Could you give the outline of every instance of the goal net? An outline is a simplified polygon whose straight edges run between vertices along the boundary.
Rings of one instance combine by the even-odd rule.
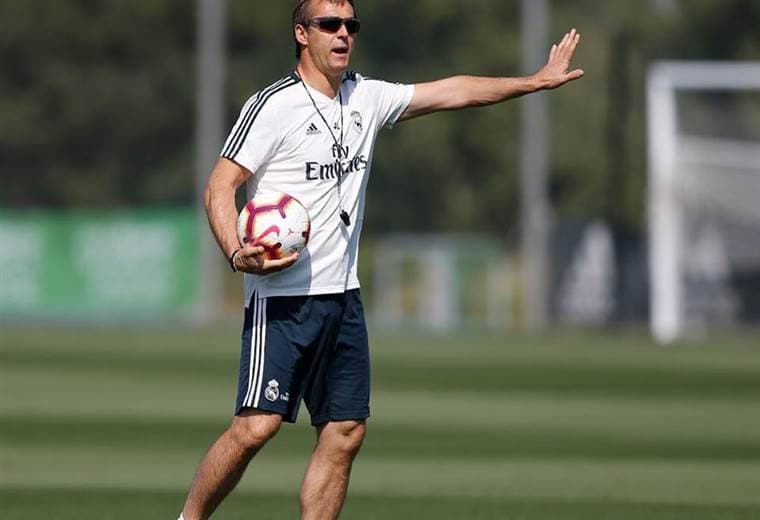
[[[651,68],[648,79],[649,217],[650,324],[653,335],[663,343],[715,329],[760,323],[760,62],[659,62]]]

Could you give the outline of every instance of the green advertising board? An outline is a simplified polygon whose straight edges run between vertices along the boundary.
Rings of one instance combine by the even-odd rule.
[[[158,318],[168,315],[179,315],[193,310],[198,298],[200,256],[197,213],[192,209],[107,212],[66,212],[36,211],[0,212],[0,317],[45,316],[54,318],[113,319]]]

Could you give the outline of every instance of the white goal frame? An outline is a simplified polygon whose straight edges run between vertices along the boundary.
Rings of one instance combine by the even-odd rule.
[[[676,98],[676,91],[719,91],[760,90],[760,61],[731,62],[659,61],[650,66],[647,81],[648,140],[648,168],[649,172],[648,199],[650,310],[650,329],[656,340],[664,344],[672,342],[682,335],[684,326],[684,305],[681,280],[682,272],[683,215],[677,194],[678,185],[680,181],[677,154],[681,143],[678,136],[678,120]]]

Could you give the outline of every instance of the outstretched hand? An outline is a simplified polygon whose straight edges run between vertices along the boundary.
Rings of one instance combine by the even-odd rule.
[[[265,247],[249,245],[239,250],[232,259],[236,269],[242,272],[264,276],[276,272],[281,271],[291,266],[298,260],[299,256],[297,253],[276,260],[268,259],[265,253]]]
[[[580,41],[580,34],[573,28],[569,33],[565,34],[561,41],[557,44],[553,45],[550,51],[548,63],[534,76],[540,81],[543,88],[548,89],[554,89],[563,85],[568,82],[581,78],[585,74],[582,69],[569,70],[571,60]]]

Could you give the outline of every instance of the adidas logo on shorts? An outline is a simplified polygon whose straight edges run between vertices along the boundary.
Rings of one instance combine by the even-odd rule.
[[[317,135],[322,133],[317,127],[314,123],[311,123],[306,132],[307,137],[308,136]]]

